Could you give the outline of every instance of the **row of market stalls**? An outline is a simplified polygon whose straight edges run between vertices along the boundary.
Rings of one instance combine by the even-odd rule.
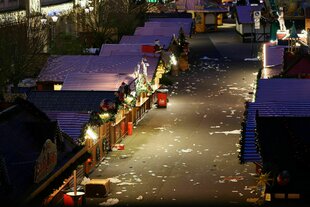
[[[144,27],[138,28],[133,36],[123,36],[119,44],[103,44],[98,56],[71,55],[57,56],[51,56],[37,78],[37,89],[27,94],[27,99],[0,113],[1,131],[9,140],[11,136],[7,132],[7,126],[14,126],[13,122],[23,123],[19,127],[24,126],[23,130],[19,133],[19,128],[13,127],[11,131],[16,130],[15,134],[21,139],[25,138],[22,134],[26,132],[30,136],[39,137],[42,142],[37,143],[35,151],[28,160],[22,150],[29,145],[20,145],[18,149],[20,156],[4,161],[0,154],[2,168],[8,170],[6,186],[12,186],[15,190],[11,198],[31,202],[36,198],[44,198],[45,205],[54,205],[65,197],[65,190],[76,189],[76,184],[81,182],[82,178],[93,170],[111,150],[120,150],[123,138],[132,134],[133,126],[141,120],[147,111],[152,108],[156,100],[156,91],[161,85],[160,81],[162,77],[172,70],[187,70],[190,66],[178,65],[179,60],[187,61],[188,47],[186,40],[191,33],[192,25],[192,19],[182,18],[149,19]],[[27,184],[23,185],[26,189],[29,185],[31,189],[26,199],[21,199],[17,196],[22,188],[18,189],[17,174],[13,176],[11,169],[6,163],[25,163],[29,163],[23,166],[23,170],[27,175],[27,179],[21,176]],[[42,125],[42,121],[54,126],[53,130],[37,130],[36,126]],[[23,119],[19,119],[21,113],[27,114]],[[39,179],[35,175],[41,172]],[[74,176],[70,173],[76,169]],[[12,121],[6,118],[12,116]],[[42,155],[38,158],[40,150]],[[0,145],[5,147],[5,142]]]
[[[304,39],[304,32],[297,32],[293,25],[286,33],[286,37],[282,36],[283,31],[278,31],[277,40],[272,42],[264,43],[263,48],[263,67],[259,73],[255,89],[255,95],[253,101],[246,103],[245,108],[244,121],[242,124],[242,131],[240,141],[240,152],[239,156],[241,163],[255,163],[257,167],[257,171],[260,175],[259,184],[262,190],[261,199],[268,201],[280,199],[305,199],[310,195],[309,184],[307,177],[310,167],[309,163],[310,153],[309,127],[310,113],[309,115],[310,97],[308,91],[310,84],[309,75],[310,59],[308,50],[309,44]]]

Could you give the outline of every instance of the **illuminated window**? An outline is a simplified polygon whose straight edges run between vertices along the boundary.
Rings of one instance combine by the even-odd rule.
[[[62,86],[62,84],[54,84],[54,90],[57,91],[61,90]]]

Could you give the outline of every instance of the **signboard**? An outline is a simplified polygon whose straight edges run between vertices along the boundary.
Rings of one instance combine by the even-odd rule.
[[[196,13],[195,14],[195,31],[199,33],[200,32],[205,32],[205,20],[204,13],[202,12],[198,12]]]
[[[36,161],[34,175],[34,181],[35,183],[39,183],[41,181],[48,175],[52,172],[55,167],[57,163],[57,148],[55,144],[49,139],[47,139],[43,146],[40,154],[37,160]]]
[[[254,11],[253,14],[254,21],[254,25],[255,29],[260,29],[260,25],[261,11]]]

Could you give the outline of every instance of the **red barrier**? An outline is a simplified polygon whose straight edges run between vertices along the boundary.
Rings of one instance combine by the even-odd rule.
[[[133,129],[133,123],[132,122],[128,122],[128,135],[132,135]]]

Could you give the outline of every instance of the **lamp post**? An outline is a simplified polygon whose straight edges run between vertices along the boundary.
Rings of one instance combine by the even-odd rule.
[[[54,41],[55,35],[55,31],[56,23],[58,19],[58,17],[54,11],[54,15],[51,17],[52,21],[52,41]]]
[[[50,35],[49,41],[48,45],[49,43],[49,49],[51,49],[52,42],[53,42],[55,38],[55,34],[56,22],[58,21],[58,17],[55,11],[52,16],[51,16],[49,20],[47,17],[43,16],[42,20],[41,18],[41,24],[42,22],[43,26],[48,26],[49,31]]]

